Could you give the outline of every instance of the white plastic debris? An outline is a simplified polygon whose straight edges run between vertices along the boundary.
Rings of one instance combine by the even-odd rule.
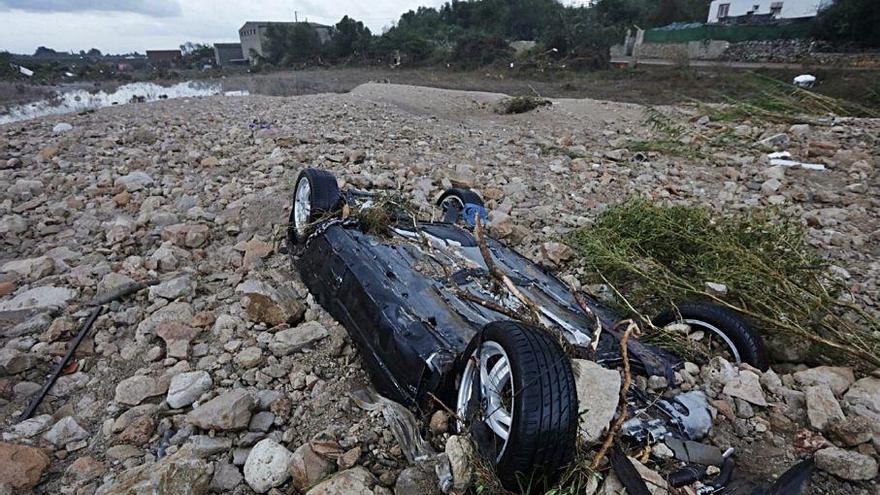
[[[767,156],[770,160],[770,166],[799,167],[803,169],[822,171],[827,169],[823,164],[817,164],[801,162],[789,159],[792,157],[791,153],[786,151],[784,152],[776,152],[768,154]]]
[[[34,71],[31,70],[22,66],[19,66],[19,72],[24,75],[28,77],[32,77],[34,75]]]
[[[815,76],[808,74],[804,74],[798,76],[794,78],[793,84],[800,87],[805,88],[812,88],[815,84],[817,80]]]
[[[62,122],[55,125],[52,130],[54,134],[60,134],[69,131],[73,129],[73,128],[72,124]]]

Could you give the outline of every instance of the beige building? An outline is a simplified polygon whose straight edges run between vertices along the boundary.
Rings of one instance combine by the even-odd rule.
[[[250,61],[251,65],[256,64],[258,58],[265,55],[264,49],[266,42],[266,31],[270,25],[291,25],[298,24],[294,22],[247,21],[239,30],[239,34],[243,56]],[[332,35],[332,27],[316,23],[308,22],[303,24],[307,24],[316,30],[322,43],[329,41]]]

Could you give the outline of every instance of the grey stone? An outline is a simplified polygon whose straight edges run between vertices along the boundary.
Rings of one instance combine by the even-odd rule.
[[[199,457],[207,457],[219,453],[229,451],[232,447],[232,439],[225,437],[213,437],[206,435],[192,435],[188,439],[195,455]]]
[[[134,171],[126,175],[119,177],[115,180],[114,185],[118,187],[122,187],[129,192],[136,192],[153,185],[154,181],[149,175],[141,171]]]
[[[263,411],[253,415],[249,424],[248,429],[252,431],[267,432],[274,422],[276,416],[272,413],[267,411]]]
[[[170,300],[174,300],[194,292],[195,288],[195,283],[193,279],[190,275],[184,275],[161,283],[149,289],[149,296],[151,300],[158,298]]]
[[[90,436],[89,432],[84,429],[78,424],[74,418],[70,416],[66,416],[54,424],[52,428],[43,435],[43,438],[57,447],[62,447],[71,442],[85,439]]]
[[[840,396],[852,385],[855,380],[853,370],[847,367],[838,367],[823,366],[800,371],[793,374],[795,382],[804,387],[815,385],[825,385],[829,387],[835,396]]]
[[[742,370],[724,386],[723,393],[729,396],[742,399],[755,405],[766,407],[768,404],[764,395],[759,376],[755,373],[748,370]]]
[[[831,389],[826,385],[817,385],[807,387],[804,389],[807,408],[807,415],[811,426],[818,431],[823,431],[830,422],[844,419],[844,414]]]
[[[193,403],[214,385],[210,375],[205,371],[194,371],[190,372],[180,373],[172,377],[167,394],[166,400],[170,408],[180,408],[185,407]]]
[[[163,394],[162,391],[155,379],[151,377],[142,375],[136,375],[122,381],[116,386],[114,399],[116,402],[128,405],[137,405],[147,398]]]
[[[604,431],[608,428],[618,406],[621,383],[621,376],[616,370],[604,368],[592,361],[576,359],[571,362],[576,379],[576,388],[578,399],[579,433],[588,442],[596,442],[601,438]]]
[[[202,495],[208,492],[211,476],[211,464],[197,457],[189,446],[185,446],[173,454],[165,457],[155,463],[142,464],[127,470],[119,474],[114,482],[103,485],[96,490],[96,495],[117,495],[121,494],[132,495]]]
[[[285,356],[298,351],[330,335],[327,329],[317,321],[311,321],[302,324],[296,327],[280,331],[275,334],[275,339],[269,344],[269,348],[272,353],[277,356]]]
[[[24,353],[14,349],[8,348],[2,348],[0,351],[0,376],[9,375],[14,375],[21,373],[34,367],[37,361],[33,355],[29,353]]]
[[[873,413],[880,415],[880,378],[872,377],[866,377],[855,382],[846,393],[843,398],[845,404],[850,407],[860,406]]]
[[[764,146],[776,149],[785,147],[790,144],[790,139],[788,135],[784,133],[779,133],[781,134],[776,134],[761,140],[757,144]]]
[[[40,286],[25,291],[6,301],[0,302],[0,312],[26,310],[42,310],[59,309],[65,307],[68,301],[76,297],[77,292],[71,289],[51,286]]]
[[[374,488],[377,482],[374,476],[367,470],[360,466],[355,467],[338,473],[309,490],[305,495],[347,495],[349,494],[366,495],[374,493]]]
[[[416,465],[405,468],[399,475],[394,486],[394,495],[439,495],[443,492],[440,491],[437,477],[433,470],[426,469],[421,465]]]
[[[210,486],[211,489],[217,492],[222,493],[232,492],[242,481],[243,477],[238,468],[228,462],[221,462],[216,463],[212,480]]]
[[[831,447],[816,451],[814,459],[818,468],[845,480],[855,481],[870,480],[877,476],[878,472],[878,465],[876,460],[871,457],[857,452],[845,450],[837,447]]]
[[[234,389],[219,396],[197,407],[187,415],[187,420],[190,424],[206,430],[238,430],[246,428],[248,424],[255,405],[253,398],[247,391],[240,389]]]
[[[466,438],[456,435],[452,435],[447,439],[445,451],[450,463],[453,480],[453,490],[460,493],[464,493],[471,485],[473,480],[473,464],[472,462],[474,454],[472,446]]]
[[[264,439],[254,446],[244,465],[244,478],[248,485],[257,493],[263,493],[286,482],[290,475],[288,470],[292,457],[292,453],[273,439]]]

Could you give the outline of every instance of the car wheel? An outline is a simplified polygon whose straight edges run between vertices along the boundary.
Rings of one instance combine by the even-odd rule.
[[[469,431],[483,457],[495,465],[497,474],[504,487],[510,490],[526,491],[538,484],[551,482],[554,474],[573,460],[577,427],[577,397],[571,363],[557,340],[545,331],[513,321],[489,323],[468,347],[466,363],[458,381],[457,410],[459,432]]]
[[[343,200],[335,177],[331,172],[313,168],[308,168],[301,171],[297,178],[295,185],[287,235],[288,248],[292,254],[302,247],[316,222],[337,211]]]
[[[480,215],[481,220],[487,220],[487,214],[483,200],[476,192],[466,188],[450,188],[445,191],[435,203],[442,209],[443,217],[443,222],[455,224],[462,220],[469,226],[475,226],[476,215]]]
[[[676,309],[662,313],[653,320],[654,325],[661,328],[684,324],[683,330],[690,341],[701,343],[701,352],[708,357],[721,356],[735,363],[746,363],[763,371],[769,368],[765,346],[760,336],[756,334],[747,320],[739,315],[718,305],[705,303],[687,303],[679,305]]]

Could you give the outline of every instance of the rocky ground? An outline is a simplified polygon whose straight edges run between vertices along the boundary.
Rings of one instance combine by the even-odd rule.
[[[551,241],[572,228],[585,225],[606,205],[636,194],[723,210],[776,205],[802,217],[810,228],[810,241],[820,248],[861,305],[877,310],[880,239],[878,183],[880,121],[844,120],[825,125],[714,122],[695,107],[659,109],[680,127],[670,147],[668,131],[646,123],[653,113],[638,105],[568,99],[524,115],[500,116],[491,111],[501,96],[371,83],[344,95],[215,97],[120,106],[74,116],[26,121],[0,127],[0,244],[0,429],[0,493],[252,493],[436,493],[434,474],[411,466],[380,413],[361,410],[348,394],[370,383],[348,336],[311,298],[280,249],[293,181],[302,166],[333,169],[344,186],[399,189],[424,207],[452,183],[473,186],[488,200],[494,234],[535,259],[562,266],[571,254]],[[799,348],[775,349],[776,370],[764,374],[717,360],[681,371],[679,389],[705,389],[718,416],[712,439],[720,446],[736,446],[741,470],[757,481],[766,481],[814,452],[819,466],[814,493],[876,494],[880,414],[880,376],[860,374],[849,368],[816,367]],[[17,419],[86,316],[92,297],[137,280],[161,283],[110,304],[31,420]],[[425,410],[423,432],[438,450],[448,447],[458,490],[470,484],[459,438],[449,436],[447,415]],[[825,171],[769,164],[768,152],[790,151],[792,160],[824,165]],[[665,388],[659,380],[639,379],[638,386]],[[599,493],[615,493],[613,476],[604,482]],[[580,374],[581,388],[590,388],[591,373]],[[664,452],[655,452],[651,465],[662,465]],[[577,272],[565,276],[576,284]]]

